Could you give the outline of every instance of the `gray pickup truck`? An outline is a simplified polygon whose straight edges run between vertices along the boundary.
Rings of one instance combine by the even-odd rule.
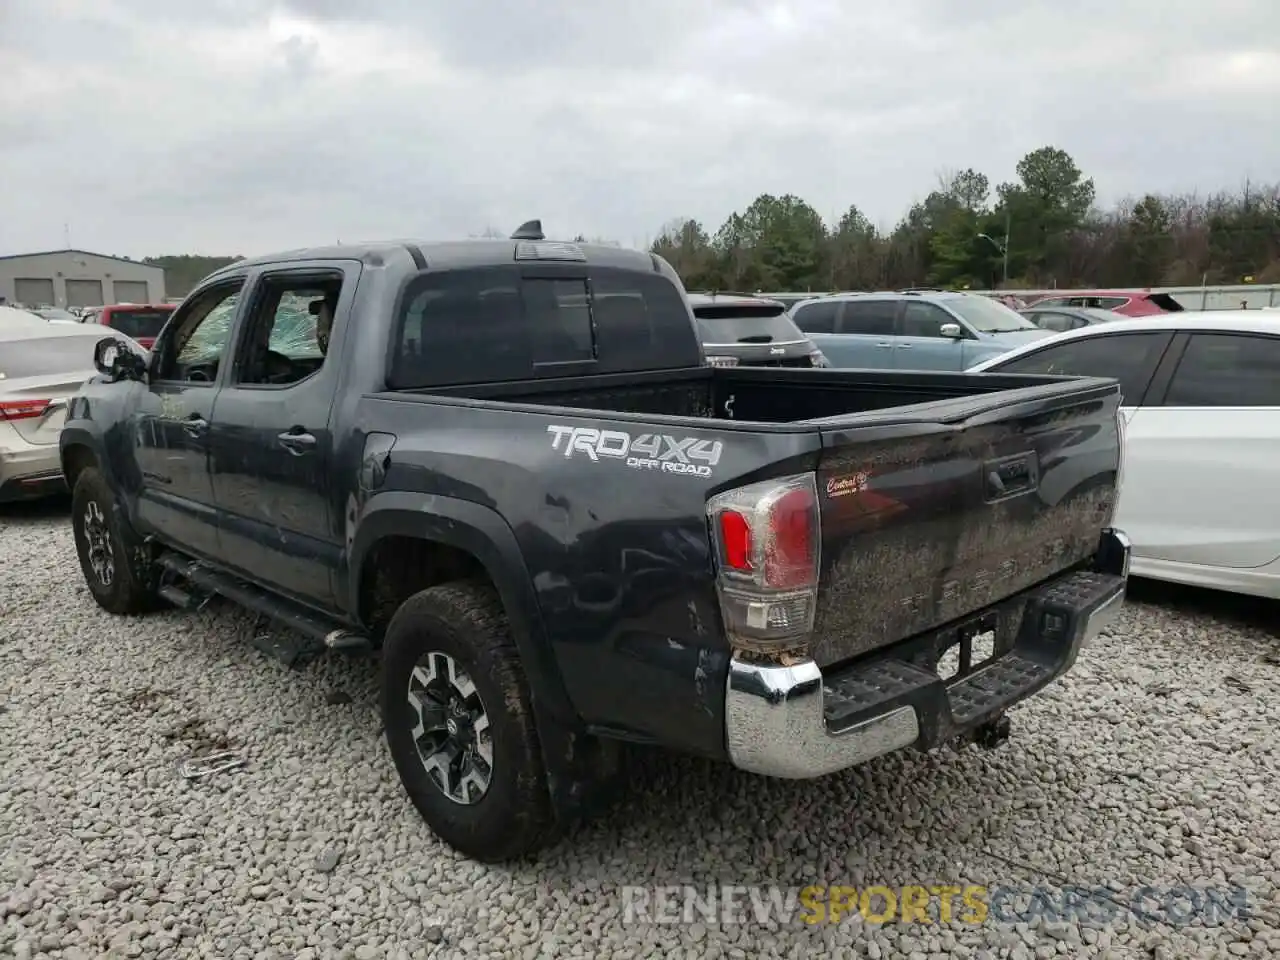
[[[174,312],[148,355],[106,338],[96,357],[101,374],[71,400],[60,446],[82,571],[96,603],[116,614],[138,614],[162,604],[193,608],[215,593],[289,625],[298,641],[289,658],[355,648],[381,651],[386,740],[408,796],[434,831],[466,855],[491,861],[528,854],[583,811],[616,770],[619,743],[656,744],[773,777],[820,777],[903,747],[925,748],[962,735],[999,736],[1005,711],[1061,675],[1122,602],[1128,543],[1111,525],[1121,464],[1118,384],[1097,378],[707,366],[681,282],[666,261],[642,252],[547,241],[527,234],[509,240],[327,247],[238,261],[205,279]],[[940,675],[939,662],[954,650],[958,669]]]

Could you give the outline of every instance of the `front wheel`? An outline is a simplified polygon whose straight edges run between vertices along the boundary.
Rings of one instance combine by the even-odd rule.
[[[86,584],[97,603],[109,612],[122,615],[143,613],[157,606],[157,596],[146,584],[142,574],[145,563],[140,539],[114,508],[115,498],[99,470],[90,466],[81,471],[74,486],[72,497],[72,525],[77,552]]]
[[[441,839],[466,856],[484,862],[500,862],[532,853],[549,839],[555,825],[527,681],[497,592],[487,584],[467,581],[443,584],[418,592],[402,604],[387,627],[383,652],[382,697],[387,745],[403,785],[422,818]]]

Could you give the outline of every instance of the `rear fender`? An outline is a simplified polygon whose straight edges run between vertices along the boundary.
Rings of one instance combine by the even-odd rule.
[[[532,582],[513,532],[501,516],[489,508],[470,501],[412,493],[386,492],[371,497],[362,509],[349,552],[348,611],[358,613],[362,567],[379,541],[390,536],[408,536],[457,548],[474,556],[481,564],[498,591],[509,620],[512,635],[524,665],[536,710],[565,725],[576,726],[580,723],[566,692],[543,624]]]

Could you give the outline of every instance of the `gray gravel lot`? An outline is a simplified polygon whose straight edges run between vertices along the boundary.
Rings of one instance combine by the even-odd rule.
[[[0,510],[0,955],[20,957],[315,957],[803,956],[815,950],[837,957],[1224,957],[1280,955],[1280,675],[1277,608],[1201,597],[1178,611],[1160,596],[1130,601],[1115,633],[1098,641],[1067,679],[1013,712],[1014,739],[992,752],[973,747],[883,760],[816,783],[769,782],[700,761],[647,754],[628,800],[530,865],[491,869],[462,860],[434,840],[403,797],[380,737],[374,662],[336,659],[291,672],[248,644],[249,618],[229,608],[127,620],[101,613],[83,588],[64,506]],[[965,884],[1109,887],[1123,904],[1142,886],[1246,887],[1252,917],[1181,923],[1122,914],[1108,922],[1047,918],[1028,923],[873,924],[859,918],[823,925],[715,921],[670,924],[623,922],[623,885]],[[246,766],[196,782],[180,779],[175,764],[195,750],[241,750]]]

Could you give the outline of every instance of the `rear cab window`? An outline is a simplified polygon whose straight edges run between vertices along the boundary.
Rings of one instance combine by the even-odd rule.
[[[548,377],[701,366],[702,350],[693,332],[690,312],[680,289],[663,275],[622,268],[585,266],[578,277],[569,269],[541,270],[502,265],[422,273],[410,280],[402,297],[387,381],[391,389],[412,389]]]
[[[135,339],[157,337],[172,313],[172,309],[158,308],[131,308],[122,309],[111,309],[103,312],[103,320],[109,327]]]

